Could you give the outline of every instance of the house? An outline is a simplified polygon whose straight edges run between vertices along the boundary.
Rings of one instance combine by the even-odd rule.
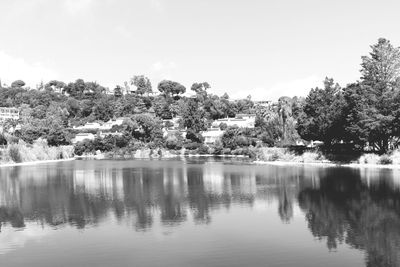
[[[99,135],[100,138],[105,138],[107,136],[123,136],[123,133],[119,132],[113,132],[115,133],[109,132],[105,132],[107,133],[100,132]]]
[[[72,141],[73,144],[77,144],[75,143],[81,142],[85,140],[94,140],[96,136],[97,135],[95,135],[91,133],[78,133]]]
[[[272,105],[272,101],[264,100],[260,101],[254,101],[254,105],[257,107],[270,107]]]
[[[255,126],[255,121],[256,115],[254,114],[237,114],[235,118],[229,118],[219,119],[215,121],[212,123],[212,127],[216,128],[220,126],[221,123],[225,123],[228,127],[236,126],[242,128],[254,128]]]
[[[218,128],[210,128],[205,131],[201,132],[202,135],[204,139],[204,143],[208,145],[215,144],[216,141],[221,139],[225,131],[221,130]]]
[[[19,109],[15,108],[4,107],[0,107],[0,121],[5,121],[10,119],[13,120],[17,120],[20,118],[19,113]]]
[[[187,131],[186,130],[172,129],[164,128],[162,129],[163,133],[163,137],[167,137],[169,133],[170,134],[180,133],[183,138],[186,138]]]
[[[166,119],[162,120],[163,124],[163,127],[170,129],[178,129],[179,127],[179,122],[181,118],[182,117],[178,116],[176,117],[175,117],[171,119]]]
[[[100,124],[95,122],[91,123],[87,122],[89,123],[84,124],[86,125],[81,126],[73,127],[74,130],[98,130],[102,127],[101,126]]]
[[[126,118],[122,117],[119,118],[110,120],[107,122],[106,122],[102,125],[101,126],[101,130],[112,130],[110,129],[114,126],[121,126]]]
[[[75,130],[111,130],[113,126],[117,125],[118,126],[122,125],[125,119],[124,117],[121,117],[116,119],[110,120],[109,121],[102,124],[95,122],[89,123],[89,122],[82,126],[74,127],[72,128]]]

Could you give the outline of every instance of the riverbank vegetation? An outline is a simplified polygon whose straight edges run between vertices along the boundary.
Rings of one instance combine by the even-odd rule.
[[[330,78],[325,79],[323,88],[313,88],[306,98],[281,96],[276,102],[262,101],[253,101],[250,96],[244,99],[232,100],[227,93],[220,96],[213,94],[208,82],[193,83],[189,93],[181,83],[168,80],[161,81],[154,91],[151,81],[143,75],[137,75],[112,89],[103,87],[95,82],[88,82],[81,79],[69,83],[53,80],[34,89],[28,87],[20,80],[13,82],[10,86],[0,85],[0,107],[17,107],[20,111],[19,120],[7,120],[3,122],[0,137],[0,145],[6,145],[8,158],[14,161],[49,159],[71,156],[69,150],[64,155],[63,147],[73,146],[75,155],[104,153],[113,157],[127,157],[137,155],[188,155],[192,154],[229,155],[243,155],[259,160],[274,161],[319,162],[332,161],[336,162],[397,163],[400,138],[400,50],[385,39],[380,39],[371,48],[370,54],[361,58],[361,79],[343,87]],[[95,138],[73,142],[76,135],[80,133],[79,126],[95,123],[101,124],[117,118],[123,118],[123,123],[105,131],[93,129],[84,130],[92,133]],[[239,117],[248,114],[255,115],[255,124],[251,127],[228,126],[225,122],[215,126],[218,119]],[[212,126],[224,131],[219,139],[206,143],[202,133]],[[38,140],[46,140],[46,145],[40,145]],[[177,125],[171,122],[177,118]]]
[[[73,146],[49,146],[46,140],[39,139],[30,144],[28,144],[23,141],[19,141],[18,143],[13,143],[3,147],[0,151],[0,163],[4,164],[11,163],[18,163],[40,161],[54,160],[67,159],[73,158],[74,154],[74,150]]]

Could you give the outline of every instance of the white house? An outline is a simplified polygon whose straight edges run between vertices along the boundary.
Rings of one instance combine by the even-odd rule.
[[[242,128],[254,128],[255,126],[255,119],[256,115],[254,114],[237,114],[235,118],[229,118],[219,119],[215,121],[212,123],[212,127],[219,127],[221,123],[225,123],[228,127],[232,126],[236,126]]]
[[[171,125],[173,127],[169,127],[167,128],[178,129],[179,127],[179,122],[181,118],[182,117],[179,116],[175,117],[171,119],[166,119],[162,120],[164,128],[165,126],[166,128],[167,123]]]
[[[121,118],[114,119],[104,123],[105,124],[101,125],[101,130],[109,130],[114,126],[118,126],[122,125],[125,119],[126,118],[121,117]]]
[[[204,143],[210,145],[210,144],[214,144],[217,140],[220,140],[224,133],[224,131],[219,129],[220,128],[210,128],[205,131],[201,132],[202,135],[204,139]]]
[[[16,108],[0,107],[0,121],[5,121],[9,119],[13,120],[17,120],[20,118],[19,113],[19,109]]]
[[[82,126],[74,127],[73,128],[73,129],[78,130],[111,130],[113,126],[117,125],[118,126],[122,125],[125,118],[121,117],[113,120],[109,120],[109,121],[102,124],[95,122],[89,123],[89,122]]]
[[[84,141],[85,140],[94,140],[96,136],[94,134],[90,133],[78,133],[72,141],[73,144]]]

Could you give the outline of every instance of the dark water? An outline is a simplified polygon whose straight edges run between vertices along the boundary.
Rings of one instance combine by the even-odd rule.
[[[0,169],[0,266],[30,266],[34,267],[57,266],[265,266],[400,266],[400,171],[363,169],[306,167],[298,166],[256,166],[244,163],[201,161],[76,161],[41,165]]]

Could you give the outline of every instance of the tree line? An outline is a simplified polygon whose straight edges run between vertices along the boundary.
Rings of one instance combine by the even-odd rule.
[[[127,147],[135,148],[143,146],[177,149],[184,147],[191,149],[204,149],[203,139],[200,133],[210,127],[213,121],[221,118],[234,117],[239,114],[256,114],[255,129],[245,129],[220,125],[225,131],[222,141],[216,143],[213,148],[215,153],[230,153],[234,150],[258,146],[290,146],[301,140],[322,140],[327,147],[343,143],[355,150],[370,149],[381,153],[385,153],[398,147],[400,139],[400,50],[392,45],[389,40],[381,38],[376,44],[372,45],[370,54],[361,58],[361,80],[342,87],[331,78],[326,78],[323,88],[312,88],[307,97],[280,97],[277,102],[267,105],[260,105],[249,97],[233,101],[226,93],[220,96],[211,93],[211,85],[206,82],[196,82],[191,86],[192,96],[186,96],[186,87],[176,81],[166,80],[160,82],[155,91],[150,80],[142,75],[136,75],[122,85],[117,85],[112,91],[95,82],[88,82],[81,79],[68,83],[55,80],[40,85],[35,89],[28,88],[22,80],[17,80],[9,86],[0,86],[0,107],[18,107],[20,111],[20,122],[8,121],[3,124],[4,130],[17,129],[1,136],[0,141],[3,144],[21,140],[30,143],[39,138],[45,138],[49,144],[55,146],[69,144],[76,133],[74,127],[90,122],[101,121],[103,122],[120,117],[125,117],[124,124],[117,129],[124,134],[119,137],[110,137],[105,140],[96,140],[97,144],[86,142],[91,148],[81,147],[82,151],[97,149],[104,150]],[[162,132],[163,120],[177,117],[181,117],[179,128],[188,130],[185,138],[178,132],[170,133],[165,137]],[[20,128],[15,128],[16,124],[20,124]]]

